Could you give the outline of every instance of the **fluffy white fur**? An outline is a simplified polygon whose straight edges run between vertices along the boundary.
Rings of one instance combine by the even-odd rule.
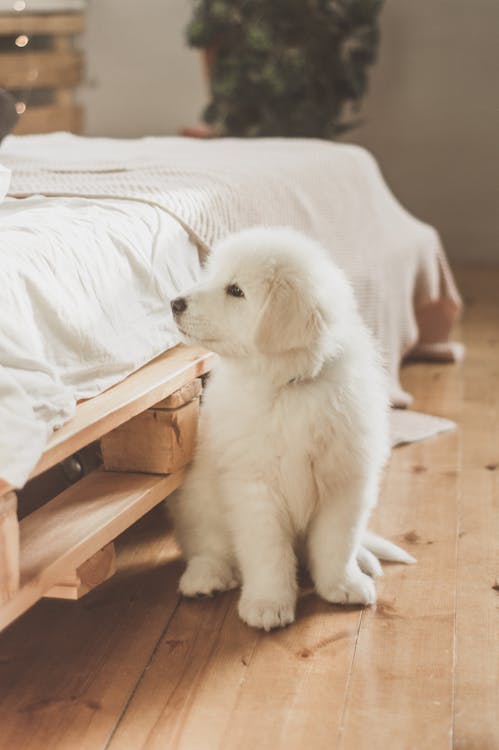
[[[376,602],[373,576],[382,573],[377,556],[409,563],[413,559],[399,548],[366,531],[368,517],[377,500],[379,477],[389,451],[387,384],[370,333],[362,323],[347,279],[315,242],[292,230],[256,228],[233,235],[221,243],[213,254],[202,283],[180,300],[172,303],[178,327],[188,340],[200,342],[221,356],[205,392],[196,455],[180,497],[174,503],[176,533],[188,565],[180,581],[180,591],[187,596],[208,595],[242,585],[239,614],[248,625],[269,629],[293,622],[297,593],[296,572],[297,558],[307,565],[319,595],[329,602],[367,605]],[[232,296],[235,284],[245,296]]]

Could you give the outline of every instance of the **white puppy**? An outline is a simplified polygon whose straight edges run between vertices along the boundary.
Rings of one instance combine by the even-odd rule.
[[[380,473],[389,451],[387,387],[372,338],[360,319],[348,281],[315,242],[292,230],[255,228],[233,235],[221,243],[212,254],[204,281],[187,295],[171,302],[178,327],[188,340],[198,342],[221,355],[206,390],[195,457],[181,494],[173,506],[177,537],[188,563],[179,585],[186,596],[208,595],[242,585],[239,614],[248,625],[268,629],[293,622],[297,592],[296,574],[297,556],[306,562],[318,594],[331,603],[374,604],[377,593],[371,576],[381,572],[377,556],[410,563],[411,557],[395,546],[366,531],[368,517],[377,499]]]

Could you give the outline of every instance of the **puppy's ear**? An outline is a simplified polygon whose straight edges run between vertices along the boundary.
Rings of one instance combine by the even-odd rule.
[[[294,349],[301,349],[312,345],[317,339],[323,325],[323,320],[319,307],[314,303],[300,286],[299,282],[278,279],[273,282],[263,308],[257,328],[255,339],[256,345],[261,352],[268,354],[275,354]]]

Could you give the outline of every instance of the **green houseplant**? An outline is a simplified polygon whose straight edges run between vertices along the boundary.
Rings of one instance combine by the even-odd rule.
[[[367,69],[375,61],[378,44],[378,18],[383,0],[196,0],[187,33],[188,44],[204,51],[210,87],[211,99],[203,114],[203,119],[219,135],[264,137],[269,136],[312,137],[332,139],[355,123],[355,113],[367,86]]]

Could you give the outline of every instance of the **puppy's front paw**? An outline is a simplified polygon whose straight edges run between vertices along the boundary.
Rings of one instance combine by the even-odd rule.
[[[186,569],[179,581],[179,590],[181,594],[187,597],[194,597],[211,596],[215,593],[224,591],[238,587],[239,581],[231,567],[227,562],[214,558],[198,556],[190,559]]]
[[[358,570],[350,572],[341,579],[333,580],[324,585],[316,587],[320,596],[331,603],[346,604],[355,604],[370,605],[376,603],[376,590],[372,578]]]
[[[283,627],[293,622],[295,618],[295,598],[292,596],[288,596],[272,598],[255,598],[243,594],[240,599],[238,609],[241,619],[250,626],[263,629],[269,631],[274,628]]]

